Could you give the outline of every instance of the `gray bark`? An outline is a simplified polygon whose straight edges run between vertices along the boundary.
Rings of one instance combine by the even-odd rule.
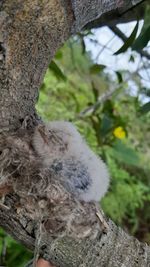
[[[76,28],[80,30],[82,28],[86,26],[86,25],[94,20],[95,21],[101,19],[102,16],[106,16],[105,19],[107,23],[112,20],[113,17],[114,19],[123,15],[128,11],[138,5],[138,4],[144,2],[140,0],[130,1],[123,1],[117,0],[119,1],[115,1],[107,0],[109,1],[103,0],[95,0],[91,1],[83,0],[84,1],[78,0],[72,0],[73,7],[76,20],[76,25],[75,23]]]
[[[108,18],[108,14],[103,14],[98,18],[86,24],[84,28],[87,29],[98,28],[104,26],[108,26],[112,27],[116,25],[116,24],[123,23],[127,23],[132,21],[139,20],[143,19],[145,12],[146,6],[150,4],[148,1],[143,1],[141,4],[141,1],[139,5],[137,2],[137,5],[132,7],[129,11],[128,9],[126,13],[125,11],[120,17],[119,11],[117,16],[116,12],[110,12],[109,17],[109,19],[106,18]],[[136,5],[136,2],[135,3]]]
[[[0,1],[0,133],[0,196],[4,197],[0,207],[0,225],[11,235],[30,249],[35,249],[35,253],[52,262],[57,266],[65,267],[84,266],[119,266],[150,266],[150,249],[146,244],[142,244],[109,221],[109,228],[105,232],[103,225],[96,214],[97,209],[94,203],[87,204],[79,202],[71,196],[53,178],[47,170],[41,168],[40,161],[32,147],[32,136],[35,126],[40,122],[35,109],[35,105],[38,95],[39,88],[47,67],[58,48],[73,34],[80,30],[89,22],[105,13],[108,20],[111,13],[118,15],[142,1],[111,0],[96,0],[92,1],[84,0],[54,0],[28,0],[24,1],[18,0]]]

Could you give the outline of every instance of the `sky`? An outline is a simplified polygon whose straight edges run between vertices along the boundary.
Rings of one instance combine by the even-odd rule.
[[[94,33],[92,34],[90,39],[86,37],[85,38],[86,49],[91,52],[92,57],[96,63],[101,64],[103,64],[107,66],[106,71],[114,75],[114,71],[121,70],[130,70],[133,74],[138,69],[139,69],[143,66],[143,62],[147,61],[143,58],[142,60],[140,55],[130,49],[127,50],[127,52],[117,55],[113,55],[123,44],[122,40],[115,35],[108,27],[104,27],[91,31]],[[128,23],[117,25],[120,29],[126,36],[130,36],[136,24],[136,21]],[[142,83],[143,83],[143,86],[150,88],[150,67],[146,70],[144,69],[140,71]],[[134,83],[129,84],[132,88],[132,93],[135,94],[137,93],[137,88]],[[139,27],[137,35],[139,35],[140,32],[143,25],[143,21],[139,22]],[[134,54],[134,62],[129,62],[130,56]],[[147,102],[149,100],[146,98],[144,98],[143,102]],[[148,49],[150,54],[150,41],[149,43],[149,47]]]

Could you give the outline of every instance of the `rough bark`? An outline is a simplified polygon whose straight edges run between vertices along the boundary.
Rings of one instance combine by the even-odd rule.
[[[126,23],[134,21],[143,19],[145,12],[146,6],[150,4],[150,3],[146,0],[139,4],[138,5],[138,1],[136,6],[131,7],[131,9],[126,11],[122,14],[120,15],[119,11],[117,16],[116,12],[110,12],[109,16],[109,20],[106,18],[108,18],[108,14],[102,14],[99,18],[92,21],[87,24],[84,28],[87,29],[98,28],[104,26],[108,26],[112,27],[120,23]]]
[[[2,1],[1,5],[0,22],[0,30],[1,59],[0,86],[1,90],[0,95],[0,130],[4,127],[9,130],[11,125],[12,128],[18,128],[22,119],[29,115],[35,117],[35,105],[38,95],[38,90],[47,67],[56,50],[68,37],[70,33],[73,20],[73,13],[69,1],[64,1],[64,3],[60,1],[40,1],[36,0],[32,1],[15,1],[9,0],[7,1]]]
[[[96,0],[92,1],[84,0],[41,0],[9,0],[0,2],[0,133],[0,167],[1,171],[0,182],[0,195],[5,197],[0,205],[0,225],[11,235],[30,249],[35,249],[36,255],[40,255],[52,262],[57,266],[65,267],[82,266],[150,266],[150,248],[131,237],[118,228],[110,221],[106,234],[103,228],[103,224],[96,214],[97,210],[94,203],[87,204],[79,202],[71,196],[59,185],[58,181],[54,181],[49,172],[41,167],[40,162],[32,146],[32,134],[39,121],[35,108],[39,88],[44,74],[49,63],[58,48],[73,34],[80,30],[89,22],[105,14],[108,20],[111,13],[117,16],[142,1],[111,0]]]

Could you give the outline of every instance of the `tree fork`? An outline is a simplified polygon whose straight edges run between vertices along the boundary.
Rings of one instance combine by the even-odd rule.
[[[0,205],[0,225],[11,235],[30,249],[35,251],[45,259],[51,261],[57,266],[65,267],[86,266],[117,266],[150,266],[150,248],[129,236],[109,220],[109,228],[105,234],[98,216],[95,203],[81,203],[74,199],[50,175],[47,170],[42,169],[38,158],[32,146],[32,136],[35,126],[40,121],[35,109],[39,88],[48,65],[58,48],[73,34],[80,30],[89,22],[105,14],[108,20],[111,13],[118,15],[142,1],[106,0],[83,1],[79,0],[35,0],[31,1],[9,0],[0,2],[0,133],[0,166],[1,170],[0,191],[3,201]]]

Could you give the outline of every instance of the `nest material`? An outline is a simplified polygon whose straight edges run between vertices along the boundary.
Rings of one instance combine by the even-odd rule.
[[[25,212],[30,219],[40,222],[42,231],[49,233],[53,237],[57,237],[59,233],[60,235],[68,233],[79,238],[89,236],[93,236],[93,238],[99,233],[99,224],[98,219],[96,216],[95,208],[94,204],[82,203],[72,197],[58,181],[54,179],[49,169],[43,167],[40,157],[37,155],[32,146],[32,133],[27,133],[23,135],[17,133],[9,136],[0,135],[0,193],[1,197],[5,198],[5,195],[15,193],[19,198],[19,206],[17,202],[16,205],[17,214],[20,214]]]

